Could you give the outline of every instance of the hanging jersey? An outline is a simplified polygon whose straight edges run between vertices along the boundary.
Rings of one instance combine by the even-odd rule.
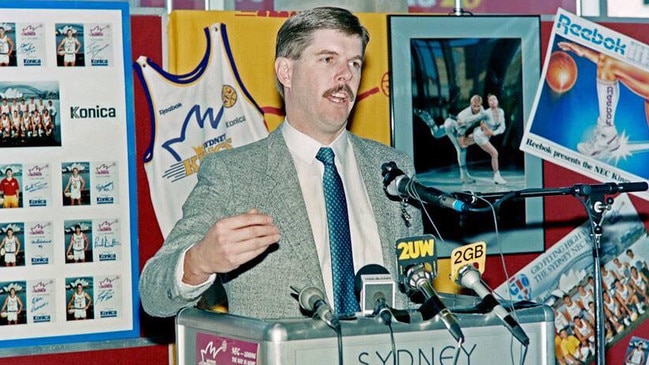
[[[238,147],[262,139],[268,135],[268,130],[263,118],[263,114],[242,83],[231,53],[225,24],[216,23],[204,29],[207,40],[207,49],[200,64],[190,73],[183,75],[172,75],[144,56],[138,58],[134,66],[144,87],[149,103],[152,126],[152,141],[144,157],[145,166],[151,199],[162,234],[166,236],[182,214],[181,208],[197,180],[196,175],[202,158],[207,154]]]

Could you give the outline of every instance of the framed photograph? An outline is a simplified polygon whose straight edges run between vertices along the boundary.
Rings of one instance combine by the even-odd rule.
[[[393,146],[410,154],[415,162],[416,181],[423,185],[452,194],[470,192],[479,198],[542,186],[542,164],[540,159],[522,152],[519,147],[540,77],[540,19],[536,16],[427,16],[395,15],[388,18],[389,27],[392,140]],[[452,250],[460,245],[481,241],[486,241],[489,254],[500,253],[540,252],[544,249],[542,197],[505,201],[494,214],[457,213],[453,210],[426,204],[424,218],[425,231],[438,237],[438,257],[449,257]]]

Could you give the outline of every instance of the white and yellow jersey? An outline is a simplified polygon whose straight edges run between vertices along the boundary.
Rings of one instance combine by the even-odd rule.
[[[151,199],[162,234],[166,236],[182,214],[181,208],[197,180],[196,175],[202,158],[207,154],[244,145],[266,137],[269,133],[262,112],[242,83],[230,50],[225,24],[216,23],[204,29],[207,40],[207,48],[199,65],[192,72],[182,75],[170,74],[144,56],[139,57],[135,64],[149,102],[152,124],[152,140],[144,159]]]

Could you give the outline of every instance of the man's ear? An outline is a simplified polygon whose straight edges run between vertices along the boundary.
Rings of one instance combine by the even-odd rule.
[[[277,78],[281,84],[285,87],[290,88],[291,86],[292,67],[292,63],[290,59],[283,57],[278,57],[275,61],[275,71]]]

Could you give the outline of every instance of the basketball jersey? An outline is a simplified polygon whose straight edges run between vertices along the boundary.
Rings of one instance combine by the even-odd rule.
[[[70,38],[72,39],[65,37],[67,38],[64,38],[63,46],[63,50],[64,54],[74,54],[76,49],[76,42],[74,38]]]
[[[575,328],[579,333],[582,337],[587,336],[590,332],[590,330],[586,324],[582,321],[582,325],[581,326],[577,326],[575,323]]]
[[[75,233],[73,233],[72,238],[72,247],[74,251],[83,251],[85,247],[85,241],[83,237],[83,233],[82,233],[78,235]]]
[[[6,35],[2,38],[0,38],[0,53],[1,55],[5,55],[8,54],[10,46],[9,45],[8,36]]]
[[[6,253],[15,253],[17,248],[16,242],[16,238],[15,236],[10,238],[8,237],[5,238],[5,244],[4,246]]]
[[[86,298],[83,292],[79,295],[76,291],[73,295],[74,295],[73,306],[77,309],[84,309],[86,306]]]
[[[81,179],[80,175],[75,176],[71,174],[70,179],[70,192],[73,193],[79,192],[81,187]]]
[[[134,65],[147,95],[152,123],[152,140],[143,158],[151,199],[162,234],[165,238],[182,214],[182,206],[197,180],[196,174],[202,159],[205,155],[251,143],[267,136],[268,132],[262,112],[244,86],[239,76],[229,45],[225,24],[217,23],[203,29],[207,40],[207,48],[201,62],[192,72],[182,75],[170,74],[144,56],[139,56]]]
[[[6,308],[8,312],[17,312],[18,310],[18,301],[17,297],[13,297],[13,299],[10,295],[7,299],[7,306]]]
[[[635,349],[634,348],[633,353],[629,362],[630,364],[634,364],[643,365],[641,363],[643,352],[640,350]]]
[[[631,276],[631,279],[636,286],[642,291],[640,294],[645,295],[646,287],[646,285],[639,273],[637,278]]]

